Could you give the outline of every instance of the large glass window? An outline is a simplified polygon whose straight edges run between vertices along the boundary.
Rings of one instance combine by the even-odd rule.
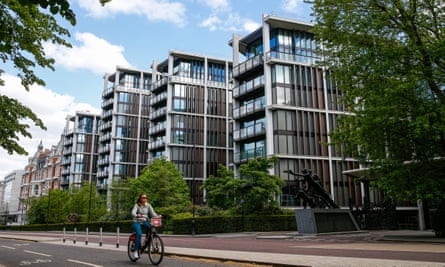
[[[174,62],[174,64],[173,75],[190,78],[197,79],[203,79],[204,77],[204,62],[200,60],[189,60],[180,58],[176,58]]]
[[[183,130],[175,130],[173,131],[172,132],[172,139],[173,143],[178,144],[184,144],[185,142],[185,131]]]
[[[139,88],[140,80],[140,75],[139,73],[135,74],[131,73],[120,73],[119,80],[119,85],[124,87],[127,88]]]
[[[174,99],[173,102],[173,110],[176,111],[180,111],[182,112],[186,110],[185,106],[186,102],[185,99]]]
[[[249,44],[247,48],[247,56],[248,58],[252,58],[255,57],[255,56],[263,53],[263,46],[262,41],[261,39],[257,39],[257,40]]]
[[[78,123],[78,130],[82,132],[91,133],[93,128],[93,118],[89,117],[80,117]]]
[[[208,77],[207,77],[209,81],[224,82],[225,82],[225,64],[213,63],[209,62],[208,65]]]
[[[77,143],[85,143],[86,141],[86,135],[84,134],[78,134],[77,137]]]

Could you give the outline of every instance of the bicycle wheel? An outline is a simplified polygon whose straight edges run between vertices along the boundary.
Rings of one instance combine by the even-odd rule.
[[[150,260],[153,265],[157,265],[160,264],[163,258],[164,254],[164,245],[162,240],[160,236],[155,233],[152,236],[149,247],[148,254]]]
[[[134,237],[132,240],[131,236],[128,241],[127,249],[127,253],[130,260],[130,261],[135,262],[140,258],[138,258],[134,257],[135,245]]]

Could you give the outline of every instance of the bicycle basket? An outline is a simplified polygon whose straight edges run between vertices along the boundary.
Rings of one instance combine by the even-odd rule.
[[[160,217],[155,217],[157,218],[152,218],[151,221],[151,225],[154,227],[160,227],[162,225],[162,221]]]

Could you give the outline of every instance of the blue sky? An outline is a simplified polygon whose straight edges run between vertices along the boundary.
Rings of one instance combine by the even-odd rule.
[[[0,88],[0,93],[17,98],[35,111],[48,127],[47,131],[31,128],[33,139],[21,138],[20,143],[32,156],[41,140],[45,148],[56,145],[63,131],[66,116],[78,110],[88,110],[99,114],[104,73],[114,73],[116,65],[128,66],[148,71],[153,60],[165,60],[170,49],[228,59],[232,57],[228,42],[234,33],[244,35],[259,28],[263,13],[310,22],[311,7],[302,0],[122,0],[113,0],[104,7],[100,5],[98,0],[71,0],[71,7],[76,12],[77,23],[74,27],[61,20],[61,24],[71,31],[72,49],[45,44],[45,53],[56,60],[55,71],[36,69],[38,75],[46,81],[46,86],[33,86],[28,93],[21,86],[14,70],[7,65],[0,67],[6,71],[2,76],[6,86]],[[27,156],[9,155],[0,149],[0,181],[7,174],[16,169],[23,169],[27,163]]]

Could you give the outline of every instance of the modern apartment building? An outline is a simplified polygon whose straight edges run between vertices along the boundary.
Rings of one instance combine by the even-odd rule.
[[[0,182],[0,224],[22,224],[22,212],[20,208],[20,203],[18,198],[20,190],[20,184],[23,172],[23,170],[14,170],[5,176],[3,181]]]
[[[38,145],[37,150],[34,155],[28,158],[28,163],[25,167],[21,177],[19,199],[19,209],[22,215],[25,215],[31,197],[39,197],[43,195],[47,195],[51,190],[57,189],[61,189],[61,175],[62,167],[61,163],[62,147],[63,147],[61,139],[57,145],[53,145],[50,149],[44,149],[42,142]],[[21,218],[25,221],[26,221],[26,218]]]
[[[66,123],[62,137],[63,141],[62,177],[61,182],[61,189],[66,190],[74,188],[80,188],[84,182],[96,182],[97,162],[98,156],[97,152],[98,148],[98,126],[100,122],[100,115],[82,111],[78,111],[73,115],[67,116]]]
[[[232,155],[232,141],[230,137],[232,101],[231,93],[231,83],[232,63],[228,60],[177,51],[170,51],[167,59],[162,62],[153,62],[152,68],[153,74],[153,83],[151,88],[150,109],[150,117],[151,125],[149,131],[149,160],[163,156],[174,162],[189,186],[193,202],[199,205],[204,200],[203,193],[199,189],[205,179],[211,175],[215,175],[219,164],[230,166]]]
[[[115,182],[132,177],[138,177],[143,167],[147,165],[149,134],[150,89],[152,74],[149,72],[133,69],[121,67],[117,67],[115,73],[104,76],[104,89],[102,95],[102,119],[99,128],[99,139],[97,169],[97,188],[101,194],[105,194],[110,197],[113,189],[111,185]],[[110,198],[108,198],[108,205],[110,205]]]
[[[285,183],[280,201],[282,207],[294,207],[303,204],[296,198],[299,182],[293,177],[284,171],[289,170],[300,172],[304,169],[309,169],[321,178],[323,188],[328,192],[339,206],[361,205],[362,192],[360,185],[354,182],[352,178],[343,174],[344,170],[352,169],[355,164],[353,160],[345,161],[334,147],[325,145],[330,141],[328,135],[336,125],[336,117],[343,112],[343,106],[336,100],[340,93],[329,78],[329,73],[314,64],[319,57],[316,53],[316,44],[310,31],[313,25],[299,21],[271,16],[264,16],[260,28],[244,37],[235,35],[229,44],[233,49],[233,79],[234,159],[235,173],[237,173],[238,166],[251,158],[277,156],[279,160],[275,165],[272,172],[283,179]]]

